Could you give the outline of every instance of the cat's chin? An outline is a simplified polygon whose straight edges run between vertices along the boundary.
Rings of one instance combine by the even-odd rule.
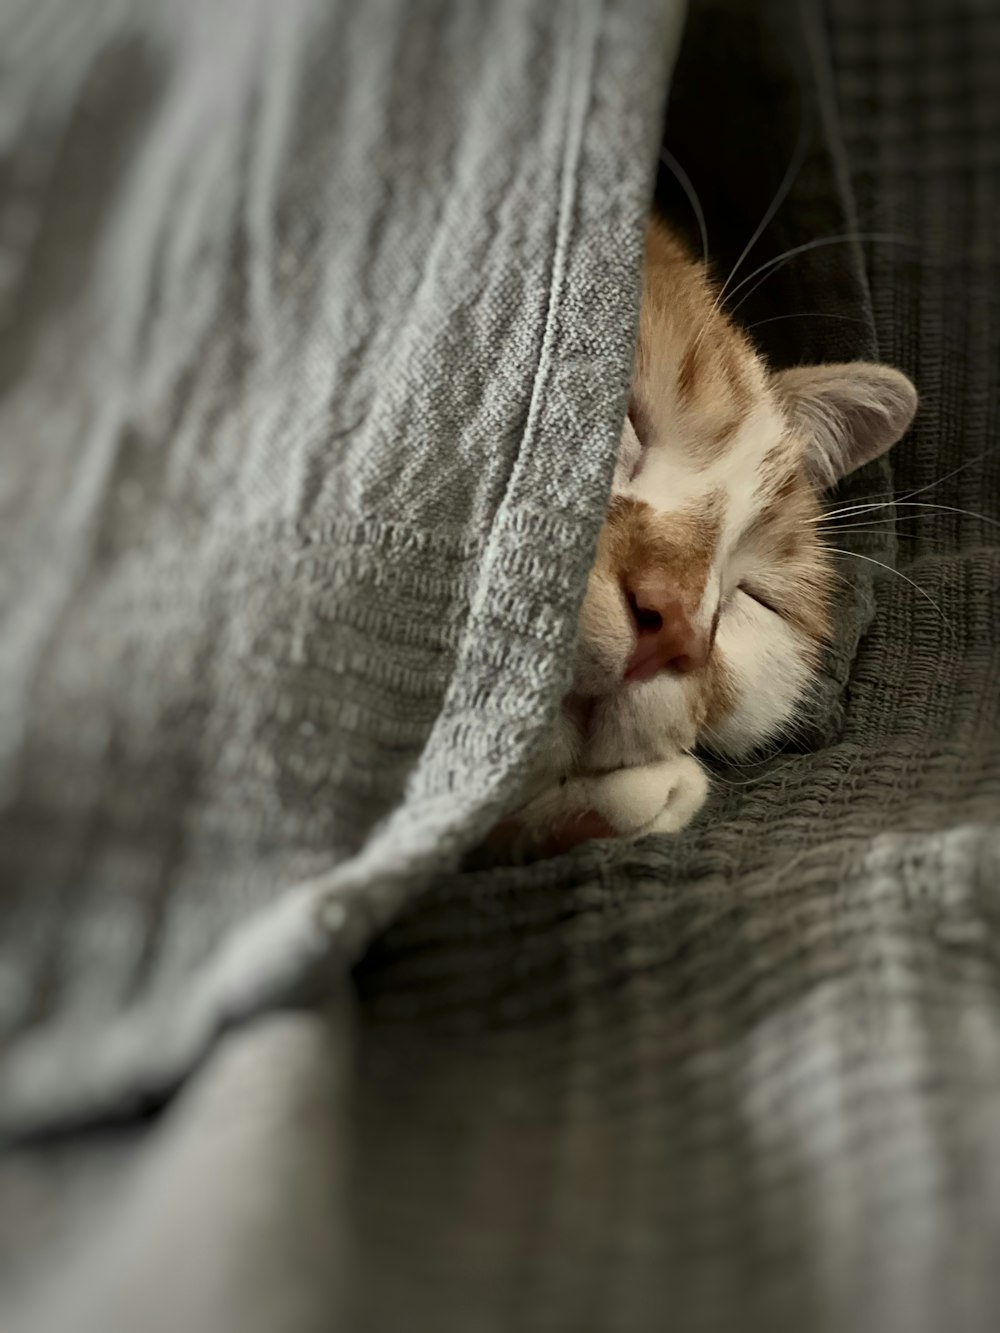
[[[620,660],[601,662],[593,660],[578,663],[574,675],[574,683],[570,698],[604,701],[614,697],[626,686],[627,656],[623,651]]]
[[[581,768],[601,772],[655,762],[667,755],[674,755],[692,750],[696,743],[697,724],[690,695],[691,685],[682,678],[663,673],[647,681],[621,684],[615,692],[596,701],[590,711],[587,730],[582,733]]]

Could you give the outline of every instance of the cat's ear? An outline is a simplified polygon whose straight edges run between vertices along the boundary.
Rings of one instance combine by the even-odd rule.
[[[916,411],[919,396],[910,380],[903,373],[882,364],[856,362],[799,367],[776,373],[773,378],[787,412],[807,442],[807,466],[813,482],[823,490],[836,484],[841,478],[886,452],[907,431]]]

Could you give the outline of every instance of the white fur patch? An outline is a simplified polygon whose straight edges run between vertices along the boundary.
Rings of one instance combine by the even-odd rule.
[[[660,792],[666,792],[666,799],[660,810],[653,815],[652,819],[635,830],[633,837],[644,836],[648,834],[675,834],[688,825],[701,809],[707,797],[709,784],[705,771],[691,756],[685,755],[640,771],[649,776],[646,780]]]
[[[606,774],[571,778],[544,791],[516,812],[517,821],[528,837],[541,841],[554,826],[591,812],[601,815],[620,836],[640,836],[647,833],[680,831],[697,813],[706,799],[708,788],[706,773],[690,755],[678,755],[655,763],[617,770]]]
[[[812,676],[805,644],[797,631],[781,618],[738,590],[720,622],[716,648],[728,670],[736,697],[733,708],[716,725],[707,739],[713,748],[735,757],[743,755],[779,735],[789,724]]]

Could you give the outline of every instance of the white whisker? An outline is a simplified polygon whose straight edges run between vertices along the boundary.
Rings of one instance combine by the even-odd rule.
[[[950,631],[955,634],[954,628],[944,614],[940,606],[922,586],[906,575],[889,565],[870,557],[854,552],[832,547],[827,547],[837,554],[864,561],[877,566],[898,577],[911,586],[930,603]]]
[[[853,232],[809,241],[788,250],[759,266],[732,289],[732,296],[759,275],[763,275],[759,280],[729,311],[732,316],[740,307],[767,278],[798,255],[826,246],[861,240],[883,243],[914,243],[911,238],[890,233],[870,233]]]
[[[892,520],[883,521],[890,526],[879,526],[875,524],[862,523],[856,524],[837,525],[832,531],[838,534],[842,532],[855,532],[886,535],[895,532],[891,525]],[[910,533],[895,533],[896,538],[913,540],[917,538],[918,534]],[[904,518],[909,517],[914,518],[920,516],[901,516]]]
[[[867,495],[856,497],[852,504],[860,504],[866,501],[876,501],[888,498],[891,503],[900,503],[910,500],[913,496],[925,493],[933,489],[986,459],[994,450],[986,449],[981,452],[946,474],[925,485],[907,493],[896,500],[894,492],[887,491],[871,493]]]
[[[832,524],[837,520],[887,508],[904,508],[935,510],[961,514],[990,525],[1000,527],[1000,521],[989,516],[959,507],[929,503],[891,500],[878,503],[851,506],[823,515],[811,520],[817,527]],[[921,515],[893,515],[899,519],[915,519]]]
[[[764,232],[790,191],[805,159],[808,149],[810,126],[809,119],[803,114],[801,118],[797,140],[793,153],[782,179],[770,204],[736,262],[721,289],[715,303],[716,309],[720,306],[732,280],[736,275],[744,261]]]
[[[831,319],[860,324],[866,324],[864,320],[855,317],[823,312],[798,312],[791,314],[777,315],[760,320],[746,326],[747,332],[770,323],[791,319],[808,318],[818,318]]]
[[[801,117],[796,144],[783,177],[768,207],[746,245],[734,264],[713,303],[702,328],[694,342],[692,352],[696,353],[715,315],[721,306],[731,282],[788,195],[805,159],[808,149],[810,124],[804,113]]]
[[[669,149],[662,147],[660,156],[660,160],[672,173],[682,187],[698,223],[702,246],[703,263],[707,271],[709,260],[709,247],[706,220],[701,203],[690,177]]]
[[[987,449],[940,478],[907,494],[902,499],[906,500],[923,493],[958,475],[976,464],[983,461],[992,451]]]
[[[700,747],[718,762],[725,764],[729,767],[744,770],[759,769],[773,763],[774,759],[781,753],[781,745],[786,744],[789,738],[785,738],[781,743],[757,760],[738,759],[709,744],[699,740]],[[705,726],[702,734],[714,736],[719,740],[718,734]]]

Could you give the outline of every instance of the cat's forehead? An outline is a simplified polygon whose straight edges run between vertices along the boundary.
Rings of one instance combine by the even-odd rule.
[[[677,420],[674,430],[667,429],[660,440],[646,447],[634,478],[618,489],[625,496],[644,503],[662,515],[697,512],[700,504],[710,504],[716,514],[721,508],[720,541],[746,527],[790,475],[797,470],[799,446],[773,396],[762,392],[746,405],[744,412],[722,439],[711,431],[711,413],[700,423]]]

